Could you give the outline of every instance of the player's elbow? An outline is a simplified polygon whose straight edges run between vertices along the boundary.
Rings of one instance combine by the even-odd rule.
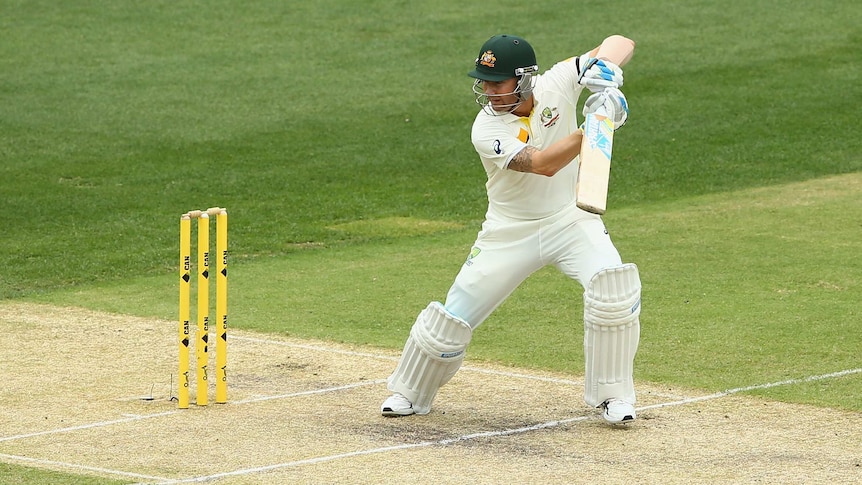
[[[634,49],[636,43],[631,39],[619,34],[613,34],[605,39],[606,42],[613,43],[617,43],[624,46],[627,45]]]
[[[597,57],[603,58],[622,66],[628,63],[633,55],[635,48],[635,42],[627,37],[618,34],[614,34],[606,38],[599,47]]]

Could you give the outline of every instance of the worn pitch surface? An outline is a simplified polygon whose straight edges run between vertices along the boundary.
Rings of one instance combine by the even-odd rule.
[[[0,379],[0,461],[147,483],[179,483],[199,481],[234,484],[287,483],[855,483],[862,482],[862,414],[767,401],[730,393],[711,394],[639,383],[639,420],[627,427],[610,427],[583,403],[581,377],[470,363],[440,392],[433,411],[424,417],[382,418],[378,406],[388,393],[383,382],[395,366],[397,353],[232,330],[229,341],[229,404],[178,410],[174,401],[177,366],[176,323],[26,303],[0,303]]]

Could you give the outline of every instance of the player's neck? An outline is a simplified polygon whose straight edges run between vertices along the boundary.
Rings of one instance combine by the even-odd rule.
[[[534,97],[532,94],[528,99],[520,103],[511,113],[515,115],[521,117],[529,117],[532,111],[534,104]]]

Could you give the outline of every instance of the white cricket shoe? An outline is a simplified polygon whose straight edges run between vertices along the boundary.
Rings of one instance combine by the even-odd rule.
[[[381,408],[381,415],[386,416],[394,417],[401,416],[406,416],[414,414],[415,412],[410,401],[406,397],[399,393],[395,393],[384,401]]]
[[[615,398],[611,398],[602,403],[600,406],[603,410],[602,416],[607,423],[614,424],[625,424],[633,421],[636,417],[636,413],[633,405],[623,400]]]

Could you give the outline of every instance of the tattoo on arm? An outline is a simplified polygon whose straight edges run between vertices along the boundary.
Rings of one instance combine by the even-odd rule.
[[[508,169],[521,172],[529,173],[533,173],[533,162],[532,158],[534,153],[538,151],[537,147],[526,146],[512,158],[507,167]]]

